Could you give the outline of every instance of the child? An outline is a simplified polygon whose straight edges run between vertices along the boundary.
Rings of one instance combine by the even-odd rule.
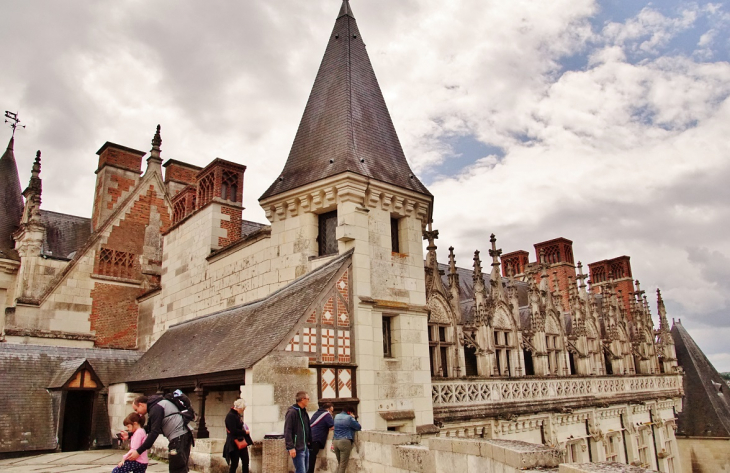
[[[145,473],[148,465],[148,458],[146,450],[134,461],[130,461],[126,458],[143,443],[146,437],[146,433],[142,426],[145,421],[144,417],[135,412],[128,415],[123,422],[126,429],[131,439],[130,444],[130,451],[125,454],[122,460],[111,473]]]

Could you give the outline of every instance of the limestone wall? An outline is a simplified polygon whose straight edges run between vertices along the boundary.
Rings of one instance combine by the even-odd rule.
[[[678,437],[677,442],[679,448],[681,463],[681,469],[682,473],[726,473],[730,472],[730,439],[724,438],[686,438]]]
[[[224,231],[214,222],[230,218],[221,212],[221,204],[214,202],[190,217],[167,234],[164,241],[162,281],[162,291],[156,299],[153,315],[154,320],[151,339],[144,345],[152,344],[169,326],[229,307],[261,298],[295,278],[295,270],[287,271],[282,267],[287,263],[282,248],[273,245],[271,238],[263,238],[208,260],[212,250]]]
[[[315,370],[308,368],[308,358],[304,356],[297,356],[290,353],[273,353],[260,361],[251,370],[246,370],[245,383],[241,388],[241,397],[247,401],[247,407],[244,413],[244,420],[250,428],[252,437],[254,441],[262,440],[267,433],[283,433],[284,419],[287,409],[295,403],[296,392],[303,390],[309,392],[311,400],[308,410],[312,413],[316,410],[317,379]]]

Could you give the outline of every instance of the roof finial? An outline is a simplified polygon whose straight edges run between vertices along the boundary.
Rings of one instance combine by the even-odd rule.
[[[31,179],[36,178],[38,178],[41,171],[41,152],[39,149],[36,154],[36,156],[31,172]]]
[[[489,250],[489,254],[493,259],[492,266],[495,267],[501,266],[500,265],[499,257],[502,255],[502,249],[496,249],[496,239],[495,234],[491,233],[490,240],[492,248]]]
[[[18,127],[25,128],[25,125],[19,125],[20,121],[18,117],[18,113],[16,112],[5,111],[5,123],[10,123],[10,126],[13,130],[12,135],[13,139],[15,132]],[[8,149],[12,149],[9,145]],[[13,141],[11,138],[11,143]]]
[[[355,18],[353,14],[352,10],[349,4],[349,0],[343,0],[341,8],[337,18],[339,19],[340,17],[345,16],[349,16],[354,19]]]
[[[151,157],[158,159],[160,159],[162,141],[160,132],[162,127],[158,124],[156,128],[156,131],[151,142],[152,146],[151,152]]]

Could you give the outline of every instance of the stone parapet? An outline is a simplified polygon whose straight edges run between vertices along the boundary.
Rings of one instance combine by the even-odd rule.
[[[562,463],[559,467],[558,473],[651,473],[657,471],[615,462],[602,462],[600,463],[563,464]]]
[[[560,407],[564,404],[574,408],[600,404],[612,404],[627,401],[639,401],[644,397],[648,399],[679,397],[683,394],[682,375],[666,375],[622,376],[543,378],[481,379],[432,381],[432,397],[435,418],[453,420],[464,416],[472,418],[477,414],[484,416],[498,414],[508,407],[512,413],[521,413],[521,407],[525,412]],[[542,404],[536,407],[536,402]]]

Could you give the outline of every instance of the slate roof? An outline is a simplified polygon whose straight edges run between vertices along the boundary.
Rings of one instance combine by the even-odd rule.
[[[244,237],[254,232],[259,230],[268,225],[250,221],[242,220],[241,233],[241,237]]]
[[[678,414],[677,427],[677,435],[705,437],[730,437],[730,392],[725,382],[687,331],[680,323],[675,323],[670,331],[674,341],[679,366],[685,371],[683,382],[685,392],[682,412]]]
[[[463,323],[467,323],[471,322],[474,316],[474,299],[473,276],[473,270],[464,268],[456,267],[459,278],[460,291],[460,301]],[[518,300],[520,307],[527,306],[528,302],[527,293],[529,288],[528,284],[520,281],[513,281],[518,291]],[[449,269],[449,265],[439,263],[439,270],[444,272],[441,276],[444,286],[449,287],[448,275]],[[486,294],[489,295],[491,291],[490,278],[491,274],[482,273],[485,282]],[[503,283],[506,287],[510,284],[508,279],[502,278]]]
[[[250,368],[279,345],[305,314],[307,309],[329,285],[340,270],[350,262],[351,250],[262,299],[178,324],[171,327],[150,348],[122,380],[132,382],[177,378],[245,369]]]
[[[17,165],[14,155],[14,138],[11,138],[5,152],[0,158],[0,258],[6,259],[19,260],[17,253],[14,249],[14,240],[11,238],[13,233],[18,227],[22,218],[24,205],[23,200]]]
[[[370,61],[364,43],[348,1],[344,0],[331,35],[288,158],[281,175],[259,199],[264,199],[310,183],[348,171],[430,196],[429,192],[413,173],[407,162]]]
[[[141,353],[133,351],[88,348],[88,349],[0,343],[0,399],[4,400],[0,415],[0,452],[9,452],[39,450],[51,450],[57,448],[56,425],[60,410],[59,400],[49,388],[62,386],[86,359],[106,388],[112,379],[119,376],[140,357]],[[109,432],[104,432],[98,430],[97,445],[110,445],[111,441]],[[99,414],[99,422],[108,424],[106,404]]]
[[[66,259],[71,260],[75,252],[82,248],[89,238],[91,234],[91,219],[44,210],[40,210],[40,215],[41,221],[46,230],[42,248],[42,254],[56,258]]]

